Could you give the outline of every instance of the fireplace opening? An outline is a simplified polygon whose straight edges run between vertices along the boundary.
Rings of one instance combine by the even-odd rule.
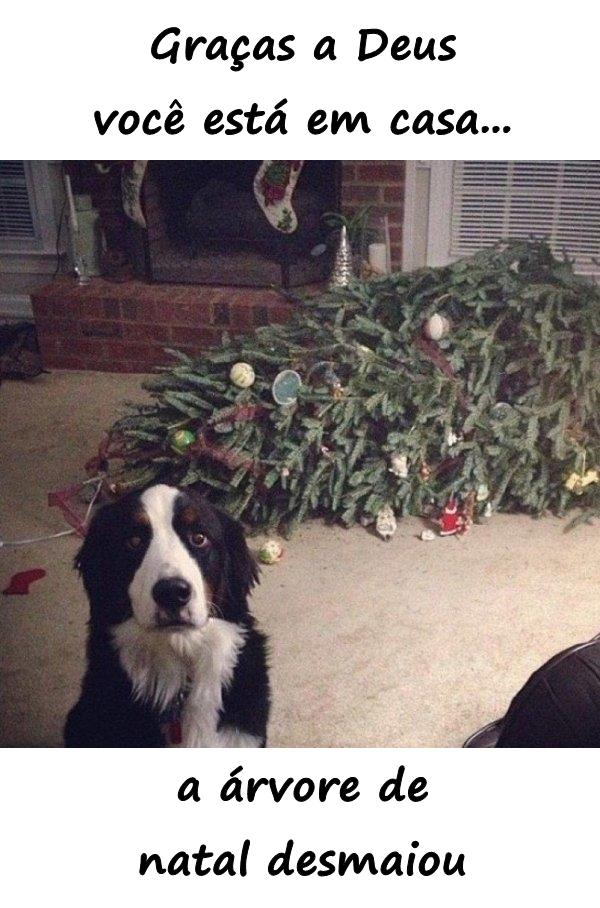
[[[260,206],[254,192],[254,179],[261,161],[153,161],[149,165],[144,188],[144,197],[147,226],[144,251],[147,276],[153,281],[238,286],[297,286],[324,280],[330,272],[332,253],[327,242],[329,231],[323,220],[323,213],[340,209],[341,177],[341,161],[306,161],[299,177],[290,202],[299,224],[293,233],[284,233],[272,225]]]

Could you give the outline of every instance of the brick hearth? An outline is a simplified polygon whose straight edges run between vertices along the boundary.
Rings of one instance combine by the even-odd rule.
[[[146,372],[156,365],[170,361],[163,348],[172,346],[192,354],[219,343],[224,330],[239,333],[250,331],[255,327],[288,319],[295,306],[275,291],[258,288],[218,288],[191,285],[151,284],[135,280],[117,283],[94,277],[88,285],[80,286],[71,278],[59,278],[38,292],[32,298],[35,322],[45,368],[79,369],[124,372]]]
[[[295,307],[276,291],[262,288],[238,288],[150,283],[133,279],[118,283],[97,277],[81,288],[71,277],[61,277],[34,294],[32,299],[35,321],[45,367],[123,372],[144,372],[169,360],[163,348],[171,346],[193,353],[219,343],[223,330],[239,333],[250,331],[257,326],[286,320]],[[401,263],[405,164],[401,161],[343,161],[342,208],[347,213],[371,202],[388,215],[393,268],[399,268]],[[94,184],[85,188],[94,198]]]

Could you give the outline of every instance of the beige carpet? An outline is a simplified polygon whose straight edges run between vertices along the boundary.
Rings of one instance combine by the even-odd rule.
[[[420,522],[404,521],[392,542],[384,544],[360,528],[349,531],[308,523],[287,543],[284,561],[263,571],[263,580],[254,597],[254,610],[271,639],[274,701],[270,743],[277,746],[457,746],[473,729],[502,712],[516,689],[540,663],[556,651],[600,630],[600,525],[563,534],[564,524],[554,519],[534,521],[524,517],[497,516],[462,540],[419,541]],[[60,745],[62,720],[77,694],[82,665],[87,605],[71,565],[77,542],[69,538],[18,549],[0,549],[0,585],[3,589],[14,571],[41,566],[49,572],[26,597],[0,597],[0,743],[7,745]],[[140,377],[79,373],[53,373],[28,384],[5,382],[0,389],[0,537],[11,539],[63,529],[60,515],[46,506],[47,492],[80,478],[82,462],[93,452],[101,429],[111,423],[123,400],[140,396]]]

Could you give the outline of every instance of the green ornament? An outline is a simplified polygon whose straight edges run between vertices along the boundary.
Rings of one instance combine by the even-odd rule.
[[[180,429],[171,434],[170,439],[170,443],[172,450],[179,454],[184,454],[188,449],[196,440],[196,436],[194,432],[184,429]]]

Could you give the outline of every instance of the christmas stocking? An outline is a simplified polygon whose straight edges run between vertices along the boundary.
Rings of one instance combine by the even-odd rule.
[[[148,162],[144,160],[136,160],[124,164],[122,168],[121,177],[121,186],[123,206],[126,215],[139,226],[145,229],[147,225],[143,212],[141,202],[141,193],[142,185]]]
[[[292,198],[304,161],[263,161],[254,179],[254,194],[263,212],[272,226],[283,233],[293,233],[297,228],[298,224],[296,215],[291,204]]]

